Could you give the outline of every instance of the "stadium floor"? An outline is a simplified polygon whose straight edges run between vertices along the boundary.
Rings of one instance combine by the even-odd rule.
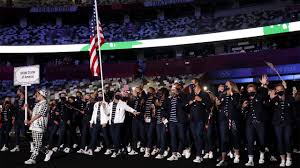
[[[24,165],[23,162],[29,158],[30,154],[31,153],[22,151],[24,152],[13,153],[7,152],[0,152],[0,168],[83,168],[96,167],[119,168],[143,168],[147,167],[156,168],[154,167],[161,168],[161,167],[168,168],[189,168],[204,167],[206,168],[215,167],[216,159],[204,161],[204,162],[200,164],[196,164],[192,162],[193,156],[189,159],[181,159],[175,162],[170,162],[166,160],[156,160],[153,158],[144,158],[141,156],[131,156],[125,155],[120,157],[116,159],[111,159],[110,157],[103,155],[103,151],[100,153],[94,154],[94,156],[89,156],[81,154],[74,153],[66,154],[60,152],[53,155],[51,161],[47,162],[43,162],[44,155],[40,155],[38,159],[38,164],[31,166]],[[279,167],[279,162],[271,162],[267,161],[264,165],[258,165],[257,157],[255,161],[257,167],[264,168]],[[241,164],[237,165],[233,165],[232,161],[230,161],[228,167],[231,168],[241,168],[246,163],[247,159],[245,153],[241,159]],[[300,154],[294,154],[293,163],[293,167],[298,168],[300,167]],[[265,158],[270,158],[267,154]]]

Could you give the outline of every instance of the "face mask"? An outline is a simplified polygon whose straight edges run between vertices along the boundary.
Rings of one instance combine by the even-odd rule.
[[[61,101],[66,101],[66,97],[61,97],[61,99],[60,97]]]
[[[254,97],[256,93],[257,92],[250,92],[247,94],[251,97]]]
[[[116,100],[120,100],[121,98],[121,96],[120,95],[116,95],[115,98]]]
[[[229,87],[225,85],[224,87],[224,91],[230,90],[229,89]]]
[[[99,101],[103,101],[103,97],[98,97],[97,100]]]
[[[277,92],[277,95],[282,96],[284,95],[284,91],[281,91]]]

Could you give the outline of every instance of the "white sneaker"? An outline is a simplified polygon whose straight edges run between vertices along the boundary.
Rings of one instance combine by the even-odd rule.
[[[63,151],[66,153],[70,153],[70,148],[66,147]]]
[[[8,151],[9,149],[4,145],[1,150],[1,152]]]
[[[271,155],[270,160],[272,162],[277,162],[277,158],[275,156]]]
[[[167,151],[166,149],[163,154],[163,157],[167,157],[169,153],[168,149]]]
[[[203,158],[204,159],[208,159],[209,157],[209,153],[206,153]]]
[[[179,160],[182,156],[178,151],[177,153],[177,157]]]
[[[217,167],[221,167],[226,166],[226,162],[223,160],[222,160],[215,166]]]
[[[286,167],[288,167],[292,166],[292,159],[291,158],[287,158],[286,163]]]
[[[280,167],[285,167],[285,160],[281,160],[281,162],[279,166]]]
[[[132,150],[131,146],[129,144],[127,147],[127,151],[129,154]]]
[[[264,153],[262,152],[260,152],[259,164],[264,164],[265,162],[264,157]]]
[[[85,154],[91,156],[93,155],[93,153],[92,149],[90,149],[86,151]]]
[[[137,148],[139,149],[141,146],[141,142],[139,140],[137,143]]]
[[[105,153],[104,154],[104,155],[108,155],[112,154],[112,150],[108,149],[107,149]]]
[[[76,149],[78,146],[78,144],[74,144],[73,147],[73,149]]]
[[[191,155],[190,149],[186,149],[185,151],[185,155],[184,155],[186,159],[189,159]]]
[[[64,144],[61,144],[59,148],[64,148]]]
[[[131,156],[133,155],[137,155],[139,153],[133,150],[132,150],[127,154]]]
[[[144,156],[145,157],[147,158],[150,157],[150,148],[146,148],[146,150]]]
[[[174,161],[178,160],[177,156],[174,154],[172,154],[172,156],[166,159],[169,161]]]
[[[120,153],[120,151],[116,152],[114,152],[111,156],[111,158],[116,158]]]
[[[204,160],[199,156],[198,156],[192,161],[195,163],[200,163]]]
[[[165,157],[163,155],[159,154],[154,158],[157,159],[163,159]]]
[[[234,156],[232,152],[231,151],[226,155],[229,156],[232,160],[234,157]]]
[[[154,148],[152,152],[151,153],[152,156],[156,155],[159,151],[159,149],[158,148]]]
[[[210,151],[209,154],[209,159],[213,159],[213,152]]]
[[[53,151],[51,149],[46,155],[44,161],[47,162],[50,160],[53,153]]]
[[[100,152],[102,149],[101,147],[97,147],[94,151],[96,153]]]
[[[247,167],[253,167],[254,166],[254,162],[253,161],[249,161],[244,165]]]
[[[234,159],[233,163],[234,161],[234,164],[238,164],[240,161],[239,156],[235,156]]]
[[[81,154],[86,152],[82,149],[81,149],[76,152],[80,154]]]
[[[36,163],[36,161],[32,159],[30,159],[26,161],[25,160],[24,164],[29,165],[37,164]]]
[[[59,147],[56,147],[52,148],[53,153],[54,152],[57,152],[58,148]]]
[[[20,150],[19,146],[16,146],[16,147],[10,150],[10,152],[19,152]]]
[[[144,153],[145,152],[145,148],[144,147],[140,147],[140,153]]]

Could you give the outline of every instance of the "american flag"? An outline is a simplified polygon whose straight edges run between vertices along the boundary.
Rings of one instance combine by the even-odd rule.
[[[99,76],[100,74],[100,68],[99,57],[101,57],[101,55],[100,52],[97,52],[97,49],[99,49],[98,42],[97,31],[97,27],[98,25],[100,40],[100,48],[104,43],[104,37],[103,32],[99,18],[96,17],[96,9],[97,5],[96,1],[94,1],[93,10],[93,14],[92,19],[90,23],[91,32],[90,39],[90,47],[89,51],[90,59],[90,69],[93,76]],[[98,24],[97,26],[97,20],[95,19],[99,19]],[[98,55],[99,53],[100,55]]]

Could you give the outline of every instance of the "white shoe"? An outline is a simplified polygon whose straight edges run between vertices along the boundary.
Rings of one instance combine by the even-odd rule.
[[[54,152],[57,152],[58,148],[59,147],[56,147],[52,148],[53,153]]]
[[[288,167],[292,166],[292,159],[291,158],[287,158],[286,162],[285,166],[286,164],[286,167]]]
[[[163,154],[163,157],[167,157],[169,153],[168,149],[167,151],[166,149]]]
[[[249,161],[244,165],[247,167],[253,167],[254,166],[254,162],[253,161]]]
[[[30,159],[26,161],[25,160],[24,164],[29,165],[37,164],[36,163],[36,161],[32,159]]]
[[[209,154],[209,159],[213,159],[213,152],[210,151]]]
[[[166,159],[169,161],[174,161],[178,160],[177,156],[174,154],[172,154],[172,156]]]
[[[73,149],[76,149],[78,146],[78,144],[74,144],[73,147]]]
[[[198,156],[192,161],[195,163],[200,163],[204,160],[199,156]]]
[[[107,149],[105,153],[104,154],[104,155],[108,155],[112,154],[112,150],[108,149]]]
[[[264,152],[260,152],[259,164],[264,164],[265,163],[264,158]]]
[[[8,151],[9,149],[4,145],[1,150],[1,152]]]
[[[120,153],[120,151],[116,152],[114,152],[111,156],[111,158],[116,158]]]
[[[239,156],[235,156],[234,159],[233,163],[234,161],[234,164],[238,164],[240,161]]]
[[[93,151],[96,153],[100,152],[102,149],[102,147],[98,147]]]
[[[144,155],[145,158],[149,158],[150,157],[150,153],[146,151]]]
[[[139,140],[137,143],[137,148],[139,149],[141,146],[141,142]]]
[[[206,153],[203,158],[204,159],[208,159],[209,157],[209,153]]]
[[[59,148],[64,148],[64,144],[61,144]]]
[[[127,151],[129,154],[132,150],[131,146],[129,144],[127,147]]]
[[[81,149],[76,152],[80,154],[81,154],[86,152],[82,149]]]
[[[145,152],[145,148],[144,147],[140,147],[140,153],[144,153]]]
[[[280,167],[285,167],[285,160],[281,160],[281,162],[279,166]]]
[[[144,156],[145,157],[147,158],[150,157],[150,148],[146,148],[146,150]]]
[[[159,149],[158,148],[154,148],[152,152],[151,153],[152,156],[156,155],[159,151]]]
[[[93,153],[92,149],[90,149],[86,151],[85,154],[91,156],[93,155]]]
[[[137,155],[139,153],[133,150],[132,150],[127,154],[131,156],[133,155]]]
[[[63,150],[65,153],[70,153],[70,147],[69,149],[68,147]]]
[[[159,154],[154,158],[157,159],[163,159],[165,157],[163,155]]]
[[[53,153],[53,151],[51,149],[46,155],[44,161],[47,162],[50,160]]]
[[[182,156],[178,151],[177,153],[177,157],[179,160]]]
[[[271,155],[270,160],[272,162],[277,162],[277,158],[276,157]]]
[[[184,155],[186,159],[189,159],[191,155],[190,149],[186,149],[185,151],[185,155]]]
[[[229,156],[232,160],[234,157],[234,156],[232,152],[231,151],[226,155]]]
[[[10,150],[10,152],[19,152],[20,150],[19,146],[16,146],[16,147]]]
[[[226,166],[226,162],[223,160],[222,160],[215,166],[217,167],[221,167]]]

